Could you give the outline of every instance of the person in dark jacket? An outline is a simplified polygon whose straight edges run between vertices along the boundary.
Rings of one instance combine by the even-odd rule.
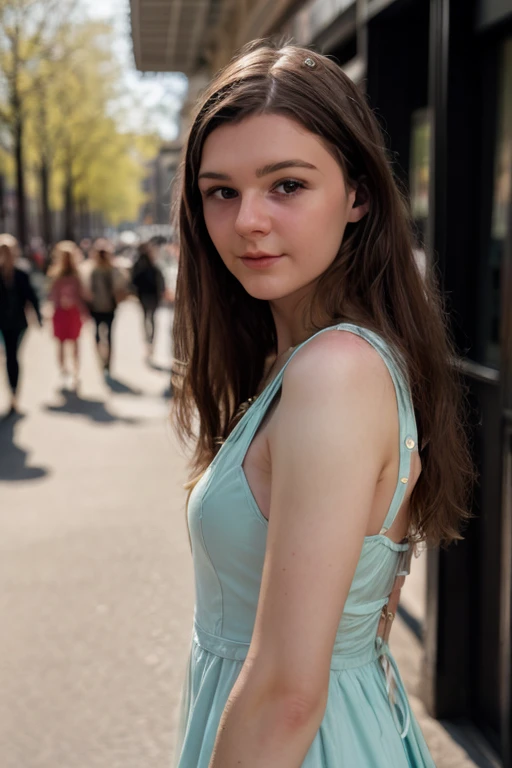
[[[165,290],[164,278],[162,272],[154,262],[154,254],[150,243],[144,243],[139,246],[137,260],[133,266],[131,279],[142,307],[144,316],[144,328],[148,351],[148,357],[151,353],[154,341],[155,327],[155,314]]]
[[[15,413],[17,405],[16,397],[19,379],[19,371],[18,352],[21,341],[28,326],[25,311],[27,303],[31,304],[35,310],[40,326],[42,322],[38,299],[30,282],[28,274],[14,265],[19,255],[19,246],[17,240],[10,234],[0,234],[0,332],[3,338],[5,351],[7,374],[11,392],[11,401],[9,413]]]

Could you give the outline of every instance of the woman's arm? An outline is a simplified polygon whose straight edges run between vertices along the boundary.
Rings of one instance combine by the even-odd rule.
[[[353,334],[336,331],[324,333],[307,345],[290,363],[284,376],[282,394],[269,439],[272,470],[271,504],[266,554],[256,621],[248,657],[232,691],[221,720],[210,768],[299,768],[321,724],[327,699],[331,656],[337,630],[368,527],[372,503],[379,477],[393,450],[391,436],[396,434],[396,400],[393,385],[383,360],[369,344]]]
[[[156,278],[157,288],[158,300],[160,301],[162,297],[165,292],[165,283],[164,276],[162,270],[158,267],[156,267]]]
[[[24,274],[25,292],[25,301],[32,304],[34,310],[38,319],[39,325],[42,325],[42,318],[40,310],[39,301],[38,297],[34,290],[28,274],[22,273]]]
[[[51,281],[48,292],[48,299],[56,306],[58,302],[59,288],[59,280],[52,278]]]
[[[76,279],[76,290],[77,304],[81,315],[84,320],[88,319],[90,315],[89,308],[89,304],[92,298],[79,274]]]

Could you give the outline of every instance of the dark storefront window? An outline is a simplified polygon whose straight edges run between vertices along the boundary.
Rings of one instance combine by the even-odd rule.
[[[485,278],[482,285],[483,294],[483,315],[485,319],[483,346],[483,363],[493,367],[500,368],[501,272],[504,250],[508,234],[507,229],[508,208],[510,204],[512,185],[512,37],[504,43],[500,65],[498,101],[498,113],[493,188],[492,216],[486,258]]]

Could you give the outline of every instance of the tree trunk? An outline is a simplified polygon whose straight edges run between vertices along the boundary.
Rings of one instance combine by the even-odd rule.
[[[23,162],[23,120],[18,106],[18,113],[15,119],[14,132],[14,149],[16,172],[17,210],[17,233],[18,239],[22,247],[27,244],[26,208],[25,199],[24,169]]]
[[[79,230],[78,235],[79,241],[88,235],[88,226],[87,222],[88,216],[88,205],[86,197],[82,196],[79,201]]]
[[[65,239],[75,241],[75,220],[73,186],[72,171],[69,163],[66,173],[66,177],[64,194],[65,200],[65,218],[64,235]]]
[[[92,216],[90,208],[88,198],[85,203],[85,231],[84,236],[90,239],[92,231]]]
[[[43,155],[41,159],[40,172],[41,213],[41,224],[43,240],[47,246],[51,246],[53,238],[51,215],[49,201],[49,179],[50,171],[48,162],[46,157]]]
[[[53,238],[52,227],[52,222],[49,199],[49,191],[51,168],[49,160],[50,156],[50,152],[48,146],[48,128],[47,124],[46,93],[44,81],[39,86],[39,117],[40,151],[41,160],[40,167],[40,183],[41,205],[41,228],[44,241],[47,246],[51,246]]]

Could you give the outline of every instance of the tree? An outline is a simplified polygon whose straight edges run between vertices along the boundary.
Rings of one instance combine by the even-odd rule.
[[[62,39],[62,28],[69,24],[75,5],[74,0],[0,0],[0,88],[4,95],[5,100],[0,112],[0,119],[10,134],[11,149],[15,162],[17,198],[17,234],[21,244],[25,243],[27,235],[25,197],[24,139],[25,128],[29,104],[36,88],[41,86],[41,63],[50,60],[56,47]]]
[[[54,180],[61,189],[61,199],[65,213],[65,237],[76,238],[76,213],[79,208],[82,220],[93,211],[100,213],[111,223],[135,216],[142,199],[140,187],[144,161],[156,152],[156,138],[152,136],[139,137],[123,130],[123,112],[119,105],[124,93],[119,65],[113,53],[112,29],[107,24],[100,22],[89,22],[74,26],[68,39],[72,53],[67,58],[65,67],[57,67],[53,77],[47,79],[49,86],[46,92],[46,138],[50,145]],[[41,131],[34,131],[34,136],[41,135]]]
[[[113,29],[107,22],[85,21],[74,15],[75,0],[0,0],[0,145],[13,155],[18,200],[17,227],[20,242],[25,242],[27,232],[25,206],[26,186],[40,198],[41,231],[47,244],[53,241],[51,210],[64,210],[64,236],[75,240],[79,229],[86,230],[88,220],[101,216],[110,223],[136,218],[143,196],[141,182],[147,160],[156,154],[159,141],[153,133],[138,135],[126,130],[127,93],[119,63],[114,51]],[[62,21],[51,23],[52,13]]]

